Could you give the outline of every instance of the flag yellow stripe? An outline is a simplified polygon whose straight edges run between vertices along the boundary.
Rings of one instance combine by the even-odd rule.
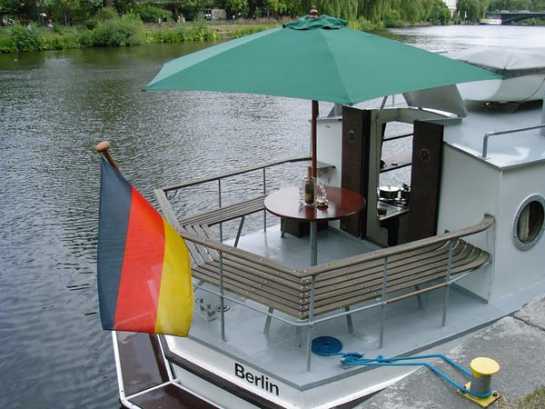
[[[167,222],[163,220],[164,228],[165,248],[157,312],[155,327],[155,331],[159,333],[183,336],[187,336],[191,323],[193,311],[193,294],[191,278],[191,272],[190,257],[184,241],[177,233]]]

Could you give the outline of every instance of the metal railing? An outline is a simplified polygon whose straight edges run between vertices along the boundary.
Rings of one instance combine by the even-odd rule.
[[[173,199],[181,189],[213,182],[217,182],[218,208],[222,208],[223,203],[222,188],[222,181],[229,178],[255,172],[262,170],[262,188],[263,196],[267,195],[267,169],[285,164],[301,162],[312,160],[308,155],[304,157],[297,157],[281,159],[256,166],[254,166],[231,172],[215,176],[195,179],[190,181],[175,185],[164,187],[157,190],[163,192],[168,200]],[[263,228],[266,232],[267,224],[267,220],[266,209],[263,212]],[[220,241],[223,241],[223,222],[219,223]],[[244,222],[243,218],[237,234],[237,243],[240,236],[240,231]]]
[[[497,136],[511,134],[518,133],[545,128],[545,124],[535,126],[510,130],[489,132],[484,135],[482,149],[482,158],[486,158],[488,155],[489,138],[493,136]]]

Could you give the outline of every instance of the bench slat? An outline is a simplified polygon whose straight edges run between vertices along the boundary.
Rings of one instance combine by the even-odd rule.
[[[198,225],[205,225],[210,226],[235,219],[247,215],[252,214],[264,209],[264,196],[260,196],[260,197],[228,206],[213,210],[197,215],[188,217],[180,222],[181,226]]]

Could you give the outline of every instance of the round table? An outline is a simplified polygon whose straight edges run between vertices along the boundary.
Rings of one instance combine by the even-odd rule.
[[[318,208],[311,206],[306,206],[300,201],[299,188],[295,187],[291,187],[283,188],[270,194],[265,198],[264,205],[268,212],[280,217],[310,222],[311,265],[317,265],[317,221],[338,219],[356,214],[363,209],[365,202],[363,196],[356,192],[343,188],[328,186],[326,188],[328,203],[328,208]]]

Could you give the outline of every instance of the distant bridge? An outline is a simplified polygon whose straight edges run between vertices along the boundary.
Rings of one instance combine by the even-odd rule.
[[[490,19],[501,19],[503,25],[507,25],[516,22],[528,19],[535,18],[541,18],[545,19],[545,11],[534,12],[532,11],[522,10],[524,11],[502,11],[488,12],[486,16]]]

